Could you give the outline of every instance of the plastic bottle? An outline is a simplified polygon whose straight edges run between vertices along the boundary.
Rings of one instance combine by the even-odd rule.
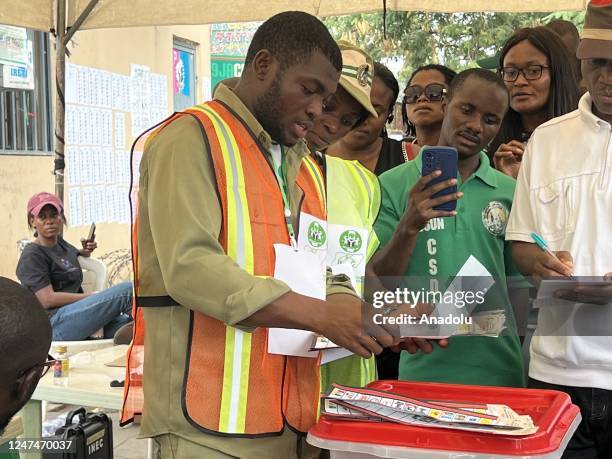
[[[69,382],[69,361],[67,353],[67,346],[63,345],[55,347],[55,357],[56,361],[53,368],[54,374],[54,384],[61,386],[67,386]]]

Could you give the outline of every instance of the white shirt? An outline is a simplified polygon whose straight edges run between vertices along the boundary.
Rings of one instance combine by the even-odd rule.
[[[601,276],[612,271],[612,132],[610,124],[594,115],[592,111],[592,100],[588,92],[580,100],[578,110],[551,120],[537,128],[530,139],[525,152],[520,170],[512,209],[506,231],[506,240],[533,242],[530,236],[531,232],[537,232],[546,240],[553,251],[570,251],[574,261],[574,275],[579,276]],[[541,381],[570,386],[604,388],[612,391],[612,306],[561,303],[540,309],[537,329],[531,344],[530,376]]]

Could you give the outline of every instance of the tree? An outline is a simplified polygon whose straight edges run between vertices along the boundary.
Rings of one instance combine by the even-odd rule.
[[[579,23],[580,13],[476,13],[455,13],[451,14],[422,12],[406,12],[388,11],[386,21],[386,39],[383,35],[383,13],[370,13],[326,18],[324,21],[336,39],[345,39],[363,48],[376,60],[395,60],[403,62],[403,68],[398,76],[401,83],[405,82],[414,68],[430,63],[440,63],[457,70],[476,66],[475,61],[494,54],[514,31],[520,28],[545,24],[547,20],[559,18],[572,20]]]

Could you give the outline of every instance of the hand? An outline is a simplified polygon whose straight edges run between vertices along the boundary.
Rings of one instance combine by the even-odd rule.
[[[395,345],[400,341],[383,328],[368,321],[362,321],[362,301],[353,295],[345,294],[335,294],[329,296],[326,302],[328,307],[319,329],[315,331],[328,338],[339,346],[343,347],[364,358],[369,358],[373,354],[379,355],[385,347]],[[368,329],[363,329],[366,324]]]
[[[456,185],[457,179],[450,179],[426,188],[427,184],[435,178],[441,175],[441,171],[437,170],[430,174],[421,178],[414,186],[409,193],[405,212],[400,223],[408,232],[412,236],[417,235],[425,226],[429,220],[439,217],[448,217],[456,215],[457,211],[449,211],[435,210],[434,207],[461,198],[464,194],[461,192],[453,193],[432,199],[432,195],[449,187]]]
[[[94,241],[89,241],[85,239],[81,239],[82,247],[81,254],[86,257],[91,255],[91,254],[97,247],[97,243]]]
[[[587,303],[601,305],[612,304],[612,285],[597,285],[589,284],[587,280],[582,286],[578,277],[578,286],[572,290],[561,292],[556,296],[571,301],[579,303]],[[612,281],[612,272],[604,274],[603,279],[607,281]]]
[[[448,338],[441,338],[437,339],[433,338],[403,337],[397,345],[390,348],[395,352],[399,352],[405,350],[412,354],[416,353],[420,350],[427,354],[433,352],[433,344],[436,343],[441,347],[446,348],[448,345]],[[394,315],[396,316],[403,313],[407,313],[415,317],[421,317],[423,314],[428,315],[435,309],[434,305],[423,303],[417,303],[414,307],[407,305],[403,305],[393,311],[390,315]],[[410,312],[405,311],[406,306],[410,307]],[[401,336],[398,334],[394,334],[394,336]]]
[[[559,260],[556,259],[544,251],[541,251],[535,258],[532,274],[538,286],[542,279],[547,279],[553,277],[568,277],[572,276],[573,264],[573,259],[570,253],[566,251],[560,251],[554,252]]]
[[[525,144],[517,140],[513,140],[506,144],[501,144],[500,146],[493,156],[494,167],[499,171],[516,179],[518,174],[525,148]]]
[[[433,352],[433,344],[437,344],[440,348],[447,348],[449,344],[448,338],[441,338],[437,339],[427,338],[402,338],[399,344],[390,348],[395,352],[401,352],[403,349],[411,354],[416,354],[419,350],[427,354]]]

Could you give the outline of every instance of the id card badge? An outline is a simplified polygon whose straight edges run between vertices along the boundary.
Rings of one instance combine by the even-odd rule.
[[[298,248],[304,251],[314,253],[326,253],[328,245],[328,223],[324,220],[317,218],[310,214],[303,212],[300,215],[298,241],[297,240]]]
[[[333,272],[349,274],[353,286],[360,295],[362,291],[360,287],[365,274],[367,256],[368,238],[369,234],[367,230],[363,228],[329,223],[328,228],[328,243],[327,264],[332,267]],[[352,272],[347,273],[348,269]]]
[[[274,278],[285,282],[293,292],[325,301],[326,295],[326,277],[325,258],[319,254],[295,248],[285,244],[274,244],[275,256],[276,256]],[[287,355],[303,357],[318,358],[320,352],[309,350],[315,334],[309,331],[290,329],[268,328],[268,353],[272,354]]]

